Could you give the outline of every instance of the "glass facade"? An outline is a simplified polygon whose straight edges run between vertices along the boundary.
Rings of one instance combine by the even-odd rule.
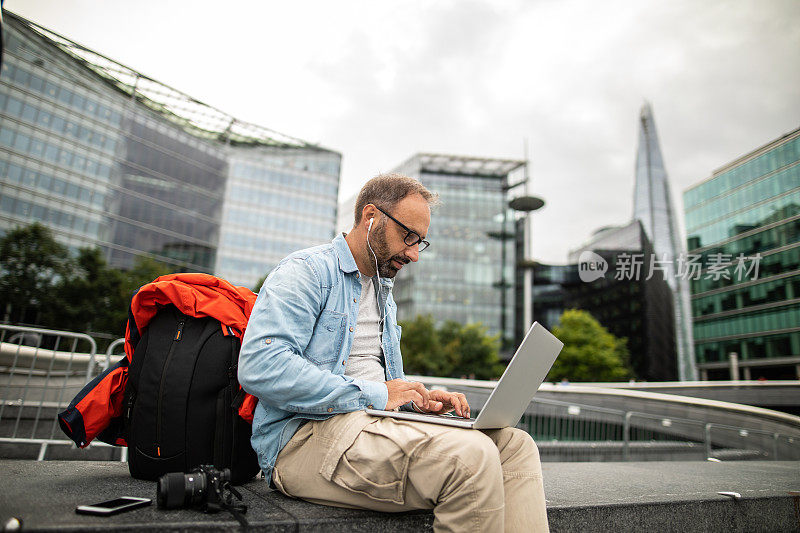
[[[329,151],[288,148],[233,148],[222,234],[218,251],[217,273],[225,279],[236,279],[238,283],[252,287],[284,257],[295,250],[329,241],[333,238],[336,224],[340,155]]]
[[[430,314],[438,321],[454,320],[460,323],[482,323],[491,335],[502,334],[508,346],[514,337],[514,270],[513,213],[509,211],[506,187],[510,172],[523,167],[524,161],[480,160],[474,158],[418,154],[399,167],[397,171],[420,180],[429,190],[439,194],[441,204],[433,213],[427,240],[431,242],[430,248],[421,254],[420,261],[401,270],[396,279],[393,294],[398,306],[398,320],[412,320],[415,316]]]
[[[0,233],[16,225],[40,221],[53,228],[61,241],[72,249],[104,239],[107,229],[106,206],[114,191],[111,183],[115,162],[115,155],[120,148],[123,102],[114,95],[101,95],[95,83],[76,84],[69,65],[61,65],[59,58],[17,29],[13,17],[8,17],[3,32],[4,46],[3,63],[0,72],[0,177],[3,181],[0,196]]]
[[[38,221],[50,226],[57,239],[70,247],[99,246],[113,267],[129,268],[143,255],[171,265],[177,271],[212,272],[234,283],[252,287],[287,252],[329,240],[334,231],[341,155],[240,121],[79,46],[9,12],[5,12],[3,65],[0,74],[0,234],[14,227]]]
[[[664,260],[667,267],[665,276],[673,295],[673,308],[677,351],[679,380],[693,380],[697,378],[696,365],[692,332],[689,283],[683,277],[676,275],[676,267],[679,258],[685,250],[677,225],[676,213],[673,208],[670,186],[662,155],[652,110],[648,103],[642,107],[639,119],[639,135],[636,162],[636,171],[634,197],[634,219],[640,221],[651,243],[657,257]]]
[[[707,270],[691,282],[695,344],[699,367],[711,372],[729,359],[729,354],[736,353],[746,377],[800,378],[800,128],[744,156],[715,172],[712,177],[686,191],[684,197],[689,254],[694,254],[703,265],[715,263],[721,266],[712,277]],[[750,263],[748,271],[737,271],[738,257],[747,257]]]

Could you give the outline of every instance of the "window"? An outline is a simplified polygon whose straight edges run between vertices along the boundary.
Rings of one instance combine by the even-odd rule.
[[[17,132],[14,142],[13,147],[18,150],[23,151],[27,151],[30,141],[30,137],[24,134]]]
[[[58,87],[53,83],[49,81],[45,82],[45,93],[49,96],[53,98],[55,98],[58,92]]]
[[[23,103],[19,99],[9,96],[7,101],[6,108],[9,114],[14,114],[12,115],[20,116],[22,111]]]
[[[45,143],[42,141],[37,139],[33,139],[30,146],[29,150],[31,154],[39,158],[43,156],[45,148]]]
[[[22,112],[22,118],[32,123],[36,122],[35,121],[37,109],[31,105],[26,103],[23,107]]]
[[[14,132],[9,129],[0,129],[0,144],[7,146],[12,146],[13,142]]]
[[[48,112],[43,110],[39,110],[37,117],[37,123],[42,126],[50,127],[52,119],[52,115]]]
[[[72,91],[65,87],[61,87],[58,93],[58,98],[63,104],[70,105],[73,95]]]
[[[37,75],[32,73],[30,76],[29,84],[31,88],[38,92],[43,92],[45,85],[45,83],[43,79]]]
[[[53,145],[48,143],[45,148],[45,152],[44,156],[46,160],[53,162],[59,161],[58,160],[59,149]]]
[[[18,166],[13,164],[9,164],[7,176],[8,180],[13,183],[20,183],[22,179],[22,168]]]

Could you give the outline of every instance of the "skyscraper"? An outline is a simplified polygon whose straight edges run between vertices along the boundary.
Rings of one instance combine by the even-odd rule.
[[[636,165],[634,200],[634,219],[640,220],[654,250],[655,258],[664,268],[664,276],[673,294],[677,354],[678,362],[678,375],[681,380],[697,380],[692,332],[690,298],[688,280],[676,273],[676,262],[685,250],[677,225],[668,178],[664,165],[655,124],[650,105],[646,102],[640,111],[639,135]]]

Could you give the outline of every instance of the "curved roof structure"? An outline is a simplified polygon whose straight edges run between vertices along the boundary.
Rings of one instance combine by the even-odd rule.
[[[134,98],[140,103],[195,136],[239,146],[265,146],[327,150],[314,144],[250,123],[242,121],[214,107],[199,101],[185,93],[151,78],[135,70],[9,11],[4,11],[4,15],[16,19],[68,56],[120,92]]]

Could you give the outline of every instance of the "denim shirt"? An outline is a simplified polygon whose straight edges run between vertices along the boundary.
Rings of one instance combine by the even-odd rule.
[[[254,305],[243,340],[238,365],[238,379],[244,390],[259,399],[254,415],[251,441],[265,476],[270,479],[277,456],[304,421],[325,419],[335,415],[369,408],[384,409],[389,399],[385,384],[347,377],[343,375],[352,344],[361,295],[360,273],[344,236],[339,234],[331,243],[295,252],[282,260],[265,281]],[[381,278],[380,302],[385,319],[382,340],[387,380],[404,378],[400,348],[401,329],[396,320],[396,305],[391,295],[392,280]]]

